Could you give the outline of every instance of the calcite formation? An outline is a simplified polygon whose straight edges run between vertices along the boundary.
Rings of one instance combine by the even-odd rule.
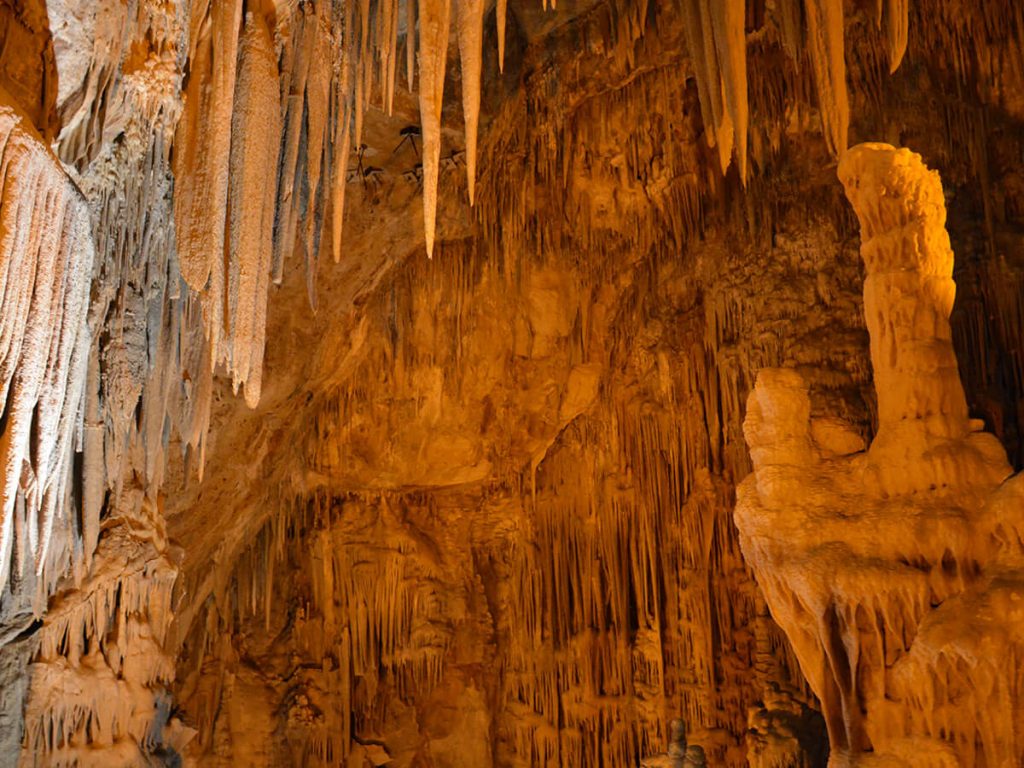
[[[834,757],[854,764],[931,765],[1015,765],[1024,759],[1021,710],[1013,692],[1020,681],[1021,609],[1015,605],[1024,598],[1020,529],[1019,476],[1013,477],[1002,445],[970,417],[958,374],[948,318],[954,302],[953,267],[941,181],[913,152],[880,144],[861,144],[844,153],[838,173],[859,220],[866,273],[864,303],[878,403],[878,430],[867,449],[853,430],[826,417],[813,418],[805,382],[792,370],[763,369],[750,397],[744,427],[755,472],[739,487],[736,516],[744,551],[821,704]]]
[[[0,400],[4,403],[0,450],[0,593],[13,577],[12,593],[22,585],[37,583],[31,609],[36,616],[44,613],[46,597],[72,558],[76,564],[92,555],[80,549],[84,529],[95,530],[99,509],[90,509],[87,520],[75,519],[73,501],[72,457],[77,435],[81,439],[80,417],[92,331],[87,322],[90,276],[95,256],[86,202],[42,142],[30,120],[4,92],[0,91],[0,127],[3,207],[0,218]]]
[[[1010,0],[528,0],[0,0],[0,766],[632,766],[1017,765],[1021,760],[1018,482],[1010,474],[1024,463],[1024,167],[1024,4]],[[883,140],[918,151],[943,184],[911,152],[859,143]]]

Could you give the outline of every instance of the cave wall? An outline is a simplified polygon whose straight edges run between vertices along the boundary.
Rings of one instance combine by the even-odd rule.
[[[25,764],[186,761],[202,765],[328,764],[461,765],[628,765],[666,748],[671,720],[680,716],[713,765],[822,765],[823,731],[815,679],[776,622],[743,554],[732,518],[736,485],[752,468],[742,430],[746,399],[761,368],[795,367],[807,383],[818,438],[840,453],[859,450],[878,429],[862,303],[858,229],[835,176],[835,156],[851,141],[882,139],[911,146],[943,175],[959,292],[951,324],[968,403],[1020,463],[1020,286],[1024,21],[1014,3],[814,3],[723,4],[583,3],[552,10],[459,3],[446,31],[443,4],[210,3],[48,3],[49,25],[28,25],[20,5],[4,4],[48,67],[50,44],[59,78],[0,67],[20,85],[34,150],[56,135],[49,173],[88,204],[95,255],[88,323],[93,342],[81,354],[76,438],[55,448],[64,476],[50,559],[35,578],[9,579],[0,607],[11,641],[3,645],[3,746],[21,742]],[[5,215],[26,188],[13,181],[4,191]]]

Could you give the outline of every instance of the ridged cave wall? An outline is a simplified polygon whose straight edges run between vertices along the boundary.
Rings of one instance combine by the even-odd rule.
[[[1014,0],[562,0],[558,4],[471,0],[1,0],[0,37],[0,765],[389,766],[1012,766],[1024,764],[1021,508],[1014,471],[1024,463],[1024,6]]]

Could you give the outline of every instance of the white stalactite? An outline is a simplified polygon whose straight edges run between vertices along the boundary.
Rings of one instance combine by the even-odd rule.
[[[19,571],[28,559],[38,574],[43,569],[56,514],[69,514],[63,508],[72,467],[73,437],[78,430],[90,343],[87,312],[94,253],[89,214],[84,200],[35,132],[26,116],[10,104],[0,104],[0,135],[3,139],[0,157],[0,343],[0,408],[7,416],[0,442],[0,592],[8,581],[13,551],[19,554]]]
[[[241,20],[242,0],[218,0],[210,4],[209,15],[194,46],[188,83],[185,95],[185,109],[176,135],[175,174],[175,217],[178,252],[182,277],[193,290],[202,292],[207,286],[211,269],[224,249],[225,215],[228,193],[232,114],[234,105],[238,32]]]

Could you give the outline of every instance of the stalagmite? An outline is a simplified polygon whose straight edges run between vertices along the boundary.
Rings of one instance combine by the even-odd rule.
[[[861,252],[865,265],[864,305],[878,400],[878,433],[868,449],[816,427],[805,383],[795,371],[762,369],[750,398],[744,427],[755,472],[739,488],[736,515],[745,553],[757,573],[772,612],[787,633],[808,680],[822,702],[833,758],[859,764],[865,752],[909,766],[977,764],[999,751],[1008,765],[1024,755],[1017,714],[985,695],[958,703],[961,685],[950,680],[947,663],[964,663],[963,675],[974,681],[987,677],[986,660],[966,648],[1020,646],[1019,618],[990,621],[988,612],[1009,593],[1024,594],[1024,550],[1017,539],[1005,549],[993,547],[991,507],[1020,483],[1012,478],[1002,445],[969,419],[948,325],[955,290],[943,192],[939,178],[910,150],[863,143],[846,151],[838,172],[861,226]],[[971,620],[948,625],[950,611],[972,611]],[[1016,528],[1022,523],[1018,509],[999,524]],[[1014,660],[1005,673],[1017,680],[1022,674]]]
[[[451,0],[419,0],[420,51],[419,56],[419,98],[422,136],[424,233],[428,258],[432,257],[435,235],[439,168],[442,138],[441,133],[441,118],[443,102],[445,72],[451,15]]]
[[[462,74],[462,91],[466,141],[466,169],[470,206],[474,203],[475,191],[477,147],[477,139],[480,105],[484,5],[483,0],[456,0],[458,17],[458,41]]]

